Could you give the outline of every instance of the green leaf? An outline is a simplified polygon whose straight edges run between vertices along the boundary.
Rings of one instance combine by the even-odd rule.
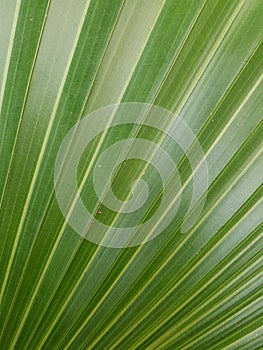
[[[0,0],[1,28],[0,71],[0,262],[0,349],[162,349],[261,349],[263,340],[263,220],[263,142],[262,138],[263,82],[262,64],[263,50],[263,2],[259,0],[80,0],[76,1],[54,0]],[[80,198],[89,215],[80,214]]]

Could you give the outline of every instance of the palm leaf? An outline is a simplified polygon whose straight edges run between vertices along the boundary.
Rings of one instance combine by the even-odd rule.
[[[0,195],[0,253],[1,261],[0,284],[0,349],[261,349],[263,341],[262,256],[263,241],[262,230],[262,168],[262,112],[263,2],[259,0],[125,0],[63,0],[0,0],[1,26],[0,77],[0,138],[1,142]],[[71,220],[78,208],[65,181],[73,157],[81,139],[93,124],[99,130],[79,159],[76,174],[82,200],[92,217],[79,233]],[[123,233],[128,227],[134,236],[141,234],[137,243],[125,244],[107,239],[118,227]],[[141,213],[139,209],[129,213],[129,203],[139,206],[146,184],[138,179],[147,181],[149,193]],[[110,176],[103,173],[119,150],[122,160]],[[168,169],[165,154],[176,167],[167,175],[167,183],[163,183],[156,165],[162,170]],[[200,165],[204,160],[208,170],[208,188],[204,185],[206,177],[199,177],[199,184],[195,184]],[[71,129],[71,137],[54,178],[59,152]],[[101,199],[94,188],[94,173],[102,175]],[[186,151],[183,146],[187,139],[187,129],[197,136]],[[201,193],[191,208],[191,199],[195,186]],[[67,213],[63,213],[58,196],[60,184],[63,202]],[[179,197],[180,201],[176,215],[170,215]],[[113,192],[118,206],[111,209]],[[111,147],[114,151],[110,156],[102,156]],[[140,117],[141,123],[132,122],[135,114]],[[146,224],[158,215],[153,227]],[[171,131],[175,130],[178,143],[174,142]],[[102,119],[109,124],[101,131]],[[167,195],[165,207],[160,205]],[[110,181],[112,192],[105,184]],[[193,220],[200,207],[200,215]]]

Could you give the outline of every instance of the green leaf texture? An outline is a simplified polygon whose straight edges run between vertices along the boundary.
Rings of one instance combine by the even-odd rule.
[[[44,350],[183,349],[223,349],[254,350],[263,348],[263,195],[263,68],[263,0],[0,0],[0,152],[1,156],[0,179],[0,349]],[[179,117],[195,133],[204,153],[208,168],[209,182],[204,208],[198,219],[186,234],[180,231],[191,199],[194,172],[186,154],[162,132],[151,127],[128,124],[111,127],[95,137],[81,158],[78,170],[78,183],[83,201],[96,220],[103,222],[109,232],[115,227],[133,227],[136,220],[146,221],[156,213],[166,192],[172,193],[174,173],[169,183],[163,184],[151,161],[155,147],[163,147],[176,164],[181,182],[181,200],[177,214],[161,234],[146,243],[130,247],[114,248],[94,243],[78,234],[69,224],[59,207],[54,186],[54,167],[61,144],[71,128],[86,115],[110,105],[136,102],[142,104],[155,105],[170,111],[169,118],[159,121],[167,130]],[[107,208],[95,194],[92,175],[96,162],[106,149],[118,142],[130,139],[127,153],[131,151],[135,139],[148,139],[149,147],[141,149],[147,160],[133,158],[121,163],[110,180],[114,194],[124,206],[132,195],[130,186],[135,180],[145,179],[153,199],[143,215],[121,213],[122,205],[114,210]],[[170,209],[168,205],[159,220],[163,220]],[[104,198],[111,198],[106,190]]]

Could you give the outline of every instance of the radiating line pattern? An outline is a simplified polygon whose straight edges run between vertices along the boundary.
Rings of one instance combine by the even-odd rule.
[[[263,2],[259,0],[116,0],[43,0],[0,0],[1,28],[0,55],[0,264],[0,349],[161,349],[261,349],[263,340],[263,219],[263,123],[262,119],[263,103],[262,61],[263,53]],[[162,126],[168,130],[180,118],[192,129],[205,154],[209,172],[209,184],[205,206],[195,225],[184,235],[180,230],[192,195],[194,175],[200,164],[193,170],[186,154],[159,130],[132,125],[108,128],[90,142],[80,161],[78,171],[80,196],[94,218],[107,225],[109,234],[117,226],[132,225],[134,217],[125,216],[121,211],[131,196],[131,185],[134,180],[144,180],[155,195],[141,221],[147,221],[157,210],[165,190],[169,190],[179,173],[182,186],[160,217],[160,223],[181,195],[180,207],[176,216],[162,234],[147,243],[134,247],[114,249],[95,244],[81,237],[70,227],[59,209],[54,188],[54,166],[61,143],[71,128],[83,117],[101,107],[128,102],[157,105],[171,111],[170,121]],[[124,151],[127,158],[114,173],[111,180],[112,190],[122,204],[115,212],[104,206],[111,194],[105,190],[102,199],[97,198],[92,182],[95,164],[105,150],[124,139],[134,140]],[[151,162],[155,155],[155,146],[165,148],[178,168],[163,186]],[[146,139],[154,145],[142,150],[147,156],[147,161],[129,158],[137,139]],[[74,199],[68,212],[69,218],[76,209]],[[143,120],[147,120],[150,110],[144,110]],[[117,114],[117,109],[109,119],[109,125]]]

